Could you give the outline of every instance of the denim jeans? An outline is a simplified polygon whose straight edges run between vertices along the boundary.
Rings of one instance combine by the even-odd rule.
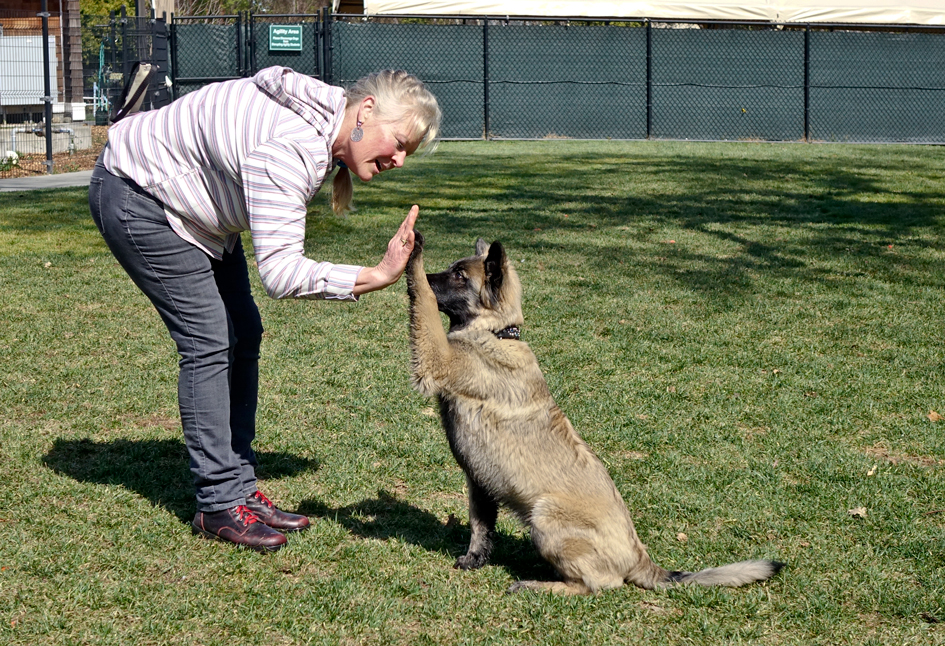
[[[251,293],[246,260],[240,244],[218,261],[178,236],[170,227],[161,204],[132,181],[114,176],[105,169],[100,158],[90,181],[89,200],[92,217],[118,262],[157,309],[180,353],[178,391],[181,421],[196,489],[197,511],[212,512],[245,503],[245,498],[256,491],[256,460],[251,444],[255,436],[259,349],[263,330],[259,312]]]

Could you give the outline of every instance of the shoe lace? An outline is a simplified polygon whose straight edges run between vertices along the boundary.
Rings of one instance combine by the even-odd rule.
[[[244,505],[240,505],[236,507],[236,514],[238,521],[248,526],[259,521],[258,517],[254,512]]]
[[[271,508],[274,507],[274,503],[269,499],[261,492],[257,490],[253,495],[253,497],[260,502]]]

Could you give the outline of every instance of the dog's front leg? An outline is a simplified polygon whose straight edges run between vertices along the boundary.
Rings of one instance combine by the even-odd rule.
[[[406,279],[410,305],[410,335],[412,359],[412,373],[414,386],[424,395],[433,396],[439,393],[442,387],[442,376],[446,374],[451,354],[445,331],[440,317],[436,298],[427,280],[422,257],[423,237],[419,232],[415,232],[415,246],[406,267]]]
[[[480,568],[488,562],[493,546],[493,539],[495,535],[495,528],[498,512],[498,504],[484,489],[473,482],[471,478],[467,478],[469,493],[469,509],[471,537],[467,553],[456,560],[455,567],[466,570]]]

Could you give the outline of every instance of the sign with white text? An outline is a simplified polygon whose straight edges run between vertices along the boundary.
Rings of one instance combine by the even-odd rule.
[[[291,26],[283,25],[269,25],[269,51],[302,51],[302,26],[298,25]]]

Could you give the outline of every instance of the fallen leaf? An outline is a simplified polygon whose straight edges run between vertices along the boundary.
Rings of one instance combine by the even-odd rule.
[[[873,467],[868,471],[867,476],[872,476],[876,474],[878,467],[878,465],[873,465]]]
[[[853,509],[848,510],[848,514],[853,517],[860,518],[865,518],[867,515],[867,509],[864,507],[858,507]]]
[[[686,542],[688,539],[687,533],[679,532],[676,537],[678,541],[682,542]]]
[[[940,414],[933,410],[929,413],[927,417],[933,422],[941,421],[944,418]]]

